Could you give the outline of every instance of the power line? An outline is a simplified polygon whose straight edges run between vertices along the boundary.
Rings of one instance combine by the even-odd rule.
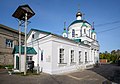
[[[98,32],[98,33],[102,33],[107,32],[112,30],[119,29],[120,27],[119,25],[118,27],[116,27],[109,29]]]
[[[120,20],[112,22],[111,22],[100,24],[96,25],[94,25],[98,27],[105,26],[110,24],[114,25],[112,24],[120,23]]]

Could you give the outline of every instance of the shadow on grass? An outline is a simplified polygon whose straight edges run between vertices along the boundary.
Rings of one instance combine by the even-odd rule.
[[[118,66],[114,64],[104,64],[100,65],[100,66],[89,69],[88,70],[94,71],[96,73],[106,78],[106,79],[110,80],[108,81],[104,81],[103,84],[112,84],[114,83],[110,83],[113,82],[116,84],[120,84],[120,66]],[[111,81],[112,82],[108,82],[110,81]]]

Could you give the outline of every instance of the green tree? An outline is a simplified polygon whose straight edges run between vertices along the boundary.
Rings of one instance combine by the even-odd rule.
[[[102,53],[100,51],[100,59],[107,59],[109,61],[107,62],[112,61],[114,63],[118,60],[120,59],[120,49],[116,50],[112,50],[111,53],[110,53],[106,51]]]

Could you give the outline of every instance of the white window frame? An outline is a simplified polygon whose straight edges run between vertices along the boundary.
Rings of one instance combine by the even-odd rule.
[[[80,36],[82,36],[82,29],[80,29]]]
[[[60,48],[59,51],[59,62],[60,64],[64,63],[64,51],[66,51],[62,48]]]
[[[32,39],[36,38],[35,37],[34,33],[33,35],[32,33]]]
[[[75,37],[75,29],[72,29],[72,37]]]
[[[6,40],[6,47],[9,48],[13,48],[14,44],[13,45],[13,40],[7,39]]]
[[[43,61],[44,57],[44,54],[42,49],[41,52],[41,59],[39,60]]]
[[[33,56],[27,56],[26,60],[29,61],[33,61]]]
[[[89,36],[90,38],[91,30],[91,29],[89,29]]]
[[[96,35],[94,33],[94,41],[96,39]]]
[[[82,53],[83,52],[79,51],[79,63],[82,63],[82,59],[81,56],[82,58]]]
[[[70,56],[71,60],[70,58],[71,63],[74,63],[74,50],[71,50],[70,54],[71,52]]]
[[[84,29],[84,34],[86,34],[86,29]]]
[[[85,63],[89,62],[87,60],[87,52],[85,52]]]

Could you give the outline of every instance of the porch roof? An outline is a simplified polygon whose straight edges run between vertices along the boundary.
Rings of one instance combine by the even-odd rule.
[[[27,54],[37,54],[37,53],[33,47],[27,47]],[[15,54],[19,53],[19,46],[15,46],[13,50],[13,54]],[[24,54],[24,48],[25,50],[24,46],[21,46],[21,54]]]

